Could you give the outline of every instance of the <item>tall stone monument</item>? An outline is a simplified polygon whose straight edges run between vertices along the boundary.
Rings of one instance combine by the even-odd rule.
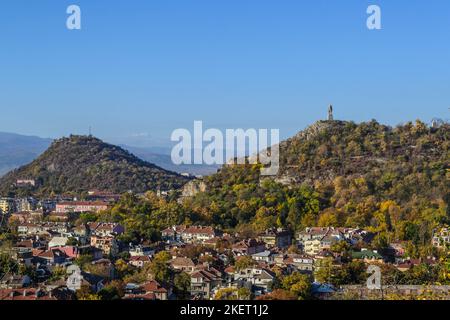
[[[328,109],[328,121],[332,121],[334,120],[333,113],[333,107],[331,104]]]

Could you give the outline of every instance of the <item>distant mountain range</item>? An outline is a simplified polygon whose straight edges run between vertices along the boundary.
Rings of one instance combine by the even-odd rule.
[[[31,162],[46,150],[52,144],[52,139],[47,139],[34,136],[29,136],[11,133],[0,132],[0,177],[12,170],[18,168]],[[119,146],[129,151],[141,159],[154,164],[164,169],[179,173],[188,173],[192,175],[208,175],[216,172],[219,166],[197,165],[176,165],[172,163],[170,155],[170,148],[158,147],[136,147],[124,145]]]
[[[28,136],[10,133],[0,132],[0,177],[9,171],[32,161],[48,148],[53,140],[50,139],[46,139],[34,136]]]
[[[129,151],[144,160],[157,165],[167,170],[173,171],[179,173],[188,173],[192,175],[198,176],[199,175],[204,176],[216,173],[221,166],[217,165],[176,165],[172,163],[170,152],[172,151],[168,148],[157,148],[159,147],[149,148],[133,147],[125,145],[121,145],[121,147]]]
[[[20,195],[31,194],[45,196],[54,194],[81,193],[95,189],[119,193],[130,191],[139,193],[151,190],[167,190],[182,187],[189,179],[176,173],[165,170],[153,164],[146,162],[120,147],[109,144],[91,136],[71,136],[55,140],[45,152],[32,162],[8,173],[0,179],[0,194],[13,194]],[[34,183],[23,186],[16,184],[20,180],[30,180]]]

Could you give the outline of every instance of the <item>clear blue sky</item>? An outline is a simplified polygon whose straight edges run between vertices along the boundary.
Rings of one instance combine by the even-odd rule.
[[[230,128],[280,128],[282,137],[288,137],[316,120],[326,117],[327,104],[334,103],[336,118],[360,122],[374,118],[381,122],[393,125],[418,118],[428,122],[434,117],[448,118],[450,103],[450,2],[446,0],[371,0],[304,0],[115,0],[111,1],[95,0],[2,0],[0,4],[0,85],[1,131],[56,137],[73,133],[87,133],[90,125],[94,134],[107,140],[134,143],[141,139],[151,145],[168,138],[174,128],[192,128],[194,120],[203,120],[207,127]],[[381,5],[383,31],[369,31],[366,27],[366,9],[369,4]],[[75,3],[82,8],[82,31],[66,30],[66,7]]]

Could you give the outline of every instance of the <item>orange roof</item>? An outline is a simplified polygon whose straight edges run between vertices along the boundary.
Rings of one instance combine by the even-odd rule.
[[[41,293],[37,295],[38,289],[28,288],[26,289],[0,289],[0,300],[58,300],[54,297],[50,296],[46,293],[41,291]]]

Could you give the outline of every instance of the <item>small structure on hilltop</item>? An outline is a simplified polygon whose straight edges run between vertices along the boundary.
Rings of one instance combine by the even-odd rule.
[[[332,121],[334,120],[333,111],[333,106],[331,105],[329,105],[328,112],[328,121]]]

